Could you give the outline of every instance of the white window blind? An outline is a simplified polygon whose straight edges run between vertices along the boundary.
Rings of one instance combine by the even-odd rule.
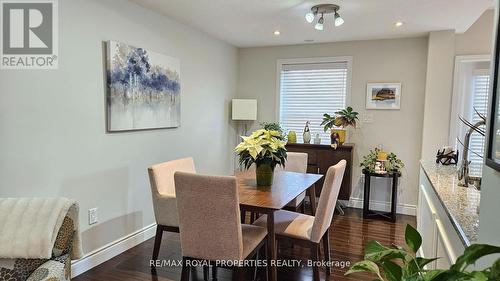
[[[488,96],[490,77],[487,71],[477,71],[473,74],[472,85],[472,89],[473,93],[472,98],[472,106],[471,110],[472,114],[471,119],[473,124],[481,120],[479,116],[475,112],[473,108],[486,117],[487,112]],[[469,153],[469,160],[471,161],[470,168],[470,176],[481,176],[482,173],[483,159],[477,155],[484,156],[484,148],[485,144],[484,137],[475,132],[471,135],[469,149],[471,150]]]
[[[286,132],[292,130],[296,131],[298,142],[302,142],[302,135],[306,121],[310,121],[310,129],[312,138],[311,143],[318,132],[319,133],[323,143],[330,143],[330,136],[329,132],[324,132],[321,124],[324,112],[332,115],[337,111],[346,107],[346,101],[348,89],[348,67],[349,65],[347,61],[341,61],[337,62],[317,63],[282,64],[280,79],[280,123]]]

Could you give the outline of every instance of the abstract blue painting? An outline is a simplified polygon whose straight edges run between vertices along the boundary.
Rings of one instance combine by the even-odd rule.
[[[181,91],[180,74],[180,63],[178,59],[113,41],[107,41],[107,130],[111,132],[179,127],[180,123],[180,95]]]

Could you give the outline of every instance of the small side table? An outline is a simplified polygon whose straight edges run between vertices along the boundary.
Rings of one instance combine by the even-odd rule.
[[[384,174],[374,173],[370,172],[366,170],[363,170],[363,174],[365,175],[364,190],[363,214],[363,218],[373,218],[375,217],[384,219],[393,222],[397,221],[396,220],[397,193],[398,182],[398,178],[402,175],[400,172],[388,172]],[[371,177],[392,178],[392,182],[391,211],[389,212],[376,211],[370,210],[369,205],[370,197],[371,181]]]

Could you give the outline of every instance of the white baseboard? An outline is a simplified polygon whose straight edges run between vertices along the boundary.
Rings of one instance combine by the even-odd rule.
[[[409,215],[414,216],[416,216],[416,205],[404,204],[397,204],[396,208],[396,212],[399,214]],[[371,200],[370,201],[370,209],[371,209],[379,211],[390,211],[390,202]],[[359,198],[350,198],[348,205],[350,207],[362,209],[363,207],[363,199]]]
[[[72,278],[77,276],[108,260],[141,243],[155,236],[156,230],[156,224],[154,223],[143,228],[135,232],[114,241],[104,246],[85,255],[80,259],[72,262]]]

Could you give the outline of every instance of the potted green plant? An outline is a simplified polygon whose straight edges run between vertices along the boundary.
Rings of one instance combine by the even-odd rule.
[[[239,156],[239,163],[247,170],[252,164],[256,164],[256,178],[258,186],[271,186],[273,179],[274,170],[277,165],[285,166],[285,163],[287,155],[285,147],[286,142],[283,140],[283,136],[279,131],[261,129],[253,132],[250,136],[246,137],[242,136],[243,140],[235,149],[235,151]]]
[[[416,257],[416,254],[421,246],[422,242],[422,236],[410,225],[406,225],[405,237],[406,247],[397,246],[391,247],[382,246],[378,241],[370,241],[366,244],[364,260],[353,264],[345,274],[348,275],[360,272],[370,272],[377,276],[375,280],[398,281],[487,281],[500,280],[500,258],[495,261],[491,266],[480,271],[467,271],[468,266],[475,263],[481,257],[492,254],[500,253],[500,247],[483,244],[473,244],[466,248],[464,252],[449,269],[442,269],[428,270],[424,267],[439,258],[429,258]]]
[[[335,113],[334,117],[326,113],[323,116],[323,120],[321,124],[324,128],[325,132],[331,129],[331,133],[332,145],[335,140],[335,134],[338,135],[339,140],[339,144],[344,144],[346,137],[346,128],[350,126],[356,128],[356,123],[358,119],[358,112],[354,111],[352,107],[348,107],[344,109],[336,112]]]
[[[284,131],[280,124],[276,122],[263,122],[260,124],[262,127],[262,129],[276,131],[280,132],[281,135],[284,136]]]
[[[403,161],[397,157],[397,155],[392,152],[388,154],[380,149],[376,148],[371,150],[367,155],[363,156],[363,160],[359,165],[369,172],[374,173],[377,162],[383,163],[385,171],[394,172],[400,172],[403,167],[405,166]]]

